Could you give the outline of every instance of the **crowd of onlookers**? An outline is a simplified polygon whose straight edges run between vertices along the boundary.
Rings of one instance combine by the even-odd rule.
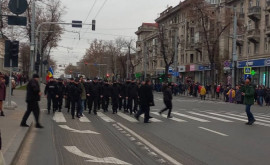
[[[173,83],[173,87],[172,90],[174,95],[182,95],[196,97],[201,97],[202,100],[205,100],[206,96],[208,98],[212,97],[211,92],[212,87],[208,84],[204,86],[200,82],[194,83],[190,82],[192,83]],[[214,87],[214,98],[218,99],[223,100],[226,102],[234,103],[239,104],[243,104],[244,97],[242,94],[241,89],[244,85],[245,84],[236,85],[235,89],[229,85],[224,85],[220,84],[215,84]],[[254,85],[255,91],[254,99],[257,103],[257,104],[261,106],[265,103],[266,107],[270,105],[270,88],[262,85]],[[162,87],[162,83],[156,83],[154,86],[155,91],[160,92],[161,92]]]

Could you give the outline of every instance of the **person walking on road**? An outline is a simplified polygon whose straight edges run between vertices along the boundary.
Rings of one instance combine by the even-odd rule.
[[[167,116],[167,118],[172,118],[171,114],[172,106],[172,96],[171,83],[167,84],[169,85],[165,84],[164,83],[163,92],[163,99],[166,107],[163,110],[159,111],[160,116],[163,112],[164,112],[168,110],[169,110]]]
[[[30,126],[26,124],[28,118],[31,113],[32,112],[33,112],[36,122],[36,128],[43,128],[39,122],[39,118],[40,110],[38,102],[40,101],[41,94],[39,82],[39,75],[35,74],[33,75],[33,79],[31,79],[27,85],[26,101],[27,105],[27,109],[24,115],[20,125],[22,127],[28,127]]]
[[[58,94],[57,96],[58,91],[57,86],[57,82],[53,79],[55,78],[50,78],[50,79],[45,88],[44,93],[46,97],[47,95],[47,104],[48,114],[50,114],[51,107],[51,103],[53,103],[53,113],[55,112],[58,107],[57,104]]]
[[[242,88],[242,94],[244,97],[244,103],[246,106],[246,113],[248,118],[248,122],[245,124],[250,125],[251,125],[256,121],[250,109],[251,107],[254,103],[254,98],[255,90],[252,84],[251,83],[251,78],[247,78],[245,82],[246,85]]]
[[[6,89],[5,80],[3,75],[0,75],[0,116],[5,116],[3,110],[3,101],[5,101],[6,95]]]
[[[152,89],[151,85],[151,81],[150,80],[146,80],[145,85],[143,85],[141,86],[139,94],[140,94],[140,109],[135,115],[135,117],[138,121],[140,116],[140,115],[144,113],[144,123],[150,123],[149,118],[150,120],[150,106],[154,106],[154,101]]]
[[[75,119],[75,108],[76,110],[76,114],[77,118],[80,118],[81,102],[81,98],[82,90],[79,83],[80,83],[78,78],[76,79],[74,84],[72,84],[70,91],[72,93],[71,100],[71,111],[72,119]]]
[[[57,102],[57,106],[59,107],[57,107],[59,112],[61,112],[62,108],[63,100],[65,92],[65,87],[63,83],[63,81],[60,77],[60,79],[58,79],[57,89],[58,89],[57,93],[58,92],[57,96],[58,94]]]

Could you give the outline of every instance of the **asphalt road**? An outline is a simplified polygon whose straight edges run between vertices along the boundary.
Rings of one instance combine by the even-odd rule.
[[[174,97],[173,104],[173,119],[166,119],[166,111],[163,116],[159,116],[157,112],[164,107],[161,94],[155,94],[155,102],[156,106],[151,108],[152,123],[144,124],[142,117],[138,123],[130,114],[119,113],[115,115],[110,111],[104,114],[101,110],[97,116],[84,112],[85,117],[81,119],[72,120],[70,115],[64,109],[62,113],[47,115],[45,97],[41,102],[41,123],[46,127],[41,130],[33,128],[27,138],[17,164],[24,165],[63,165],[106,164],[131,164],[135,165],[174,164],[181,164],[190,165],[194,164],[227,165],[253,165],[270,165],[270,154],[270,107],[260,107],[256,105],[252,107],[257,122],[252,126],[248,126],[244,124],[247,120],[244,111],[245,106],[227,103],[210,101],[202,101],[188,97]]]

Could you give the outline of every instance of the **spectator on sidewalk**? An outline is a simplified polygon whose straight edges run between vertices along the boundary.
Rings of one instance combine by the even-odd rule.
[[[5,101],[6,95],[6,89],[5,80],[3,75],[0,75],[0,116],[5,116],[3,110],[3,101]]]
[[[38,102],[40,101],[41,94],[39,82],[39,75],[35,74],[33,75],[33,79],[29,81],[29,82],[27,85],[27,92],[26,97],[27,109],[24,115],[20,125],[22,127],[28,127],[30,126],[26,124],[28,118],[31,113],[32,112],[33,112],[36,122],[36,128],[43,128],[43,126],[41,126],[39,122],[39,118],[40,110]]]
[[[205,100],[206,94],[206,88],[203,86],[201,86],[200,91],[201,100]]]
[[[11,83],[12,88],[11,93],[12,97],[13,95],[13,91],[16,87],[16,83],[14,79],[15,78],[12,78]]]

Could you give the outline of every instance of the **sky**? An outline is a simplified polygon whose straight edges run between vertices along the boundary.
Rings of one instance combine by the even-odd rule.
[[[151,23],[155,21],[159,14],[169,6],[176,6],[181,0],[62,0],[63,5],[66,7],[66,12],[63,18],[63,22],[72,22],[72,20],[80,20],[87,24],[91,23],[92,19],[96,19],[96,31],[91,31],[91,26],[83,25],[83,28],[72,28],[71,25],[64,27],[66,31],[62,36],[62,40],[59,44],[58,48],[53,50],[51,57],[56,61],[58,65],[68,65],[69,63],[76,64],[84,55],[86,50],[89,46],[90,42],[95,39],[102,40],[114,40],[115,38],[122,37],[129,39],[136,39],[135,32],[143,22]]]

